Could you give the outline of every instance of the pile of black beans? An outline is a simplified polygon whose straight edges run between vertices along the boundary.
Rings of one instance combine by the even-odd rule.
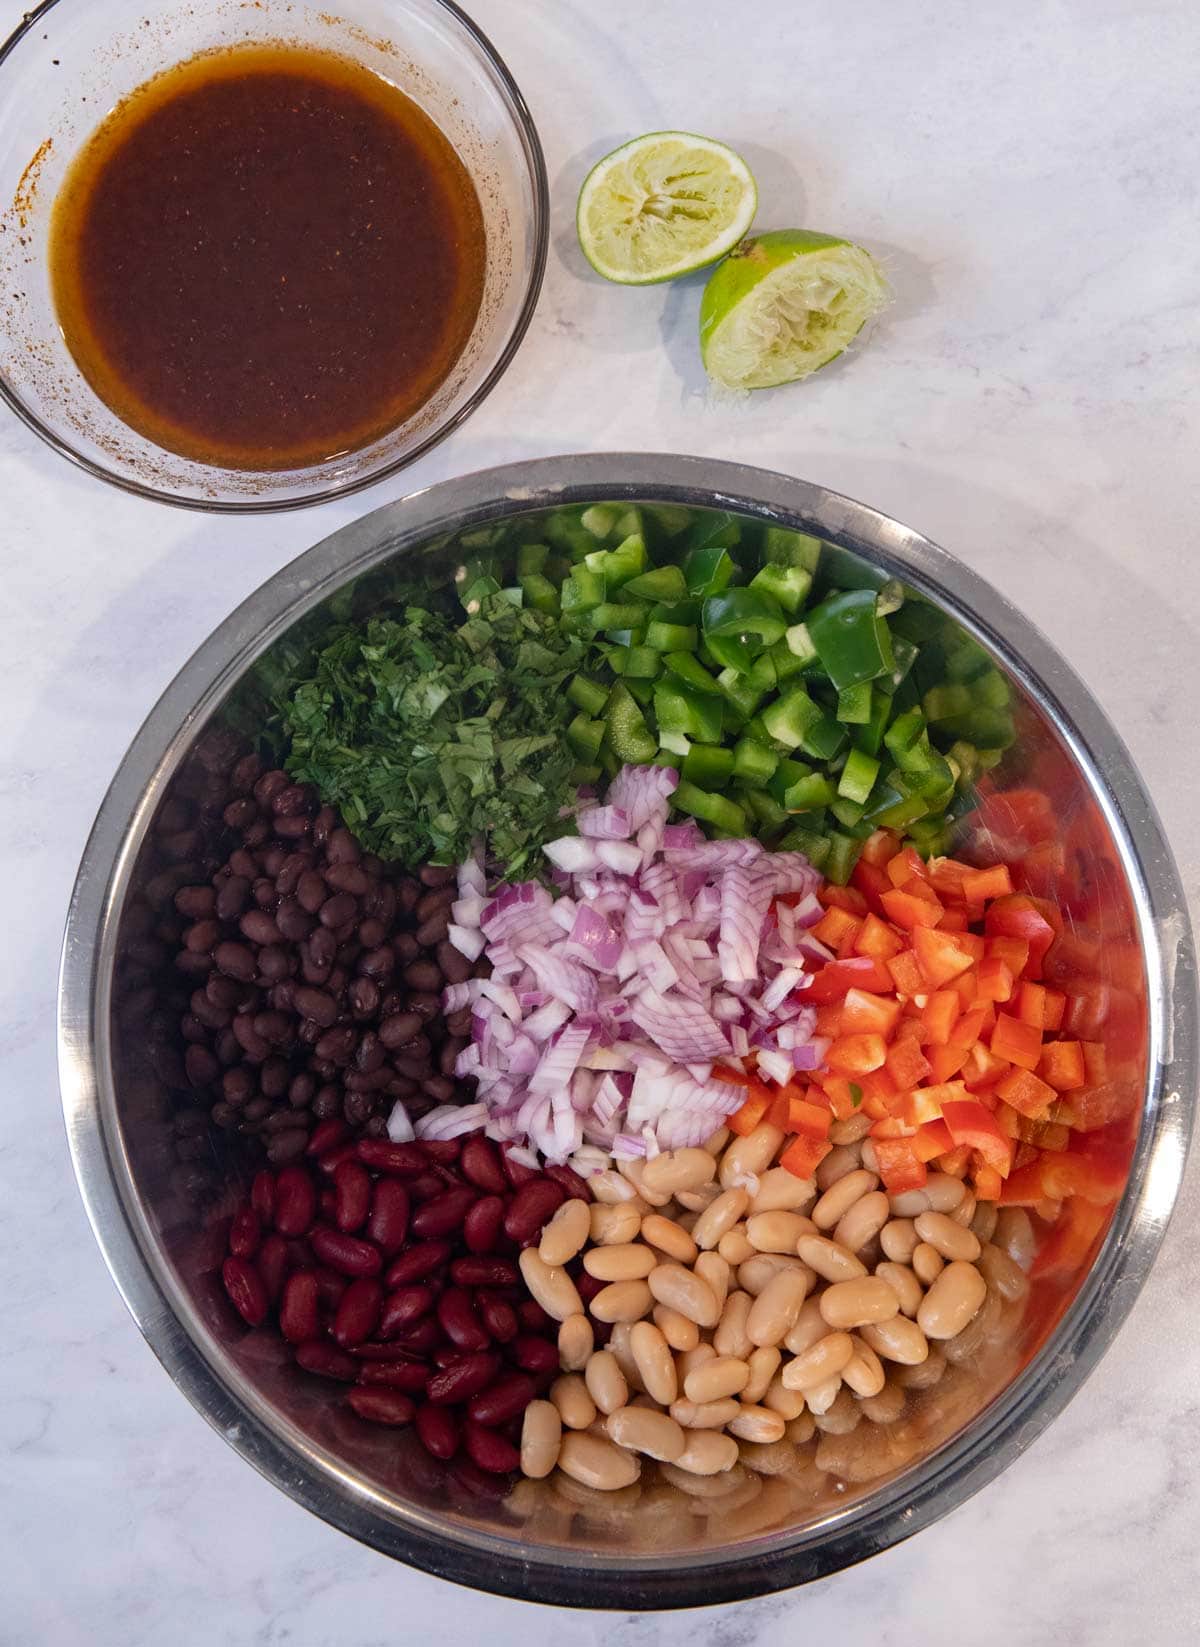
[[[366,852],[315,792],[251,754],[241,756],[221,774],[223,806],[213,809],[210,772],[206,811],[215,815],[223,853],[214,871],[173,889],[173,917],[179,945],[169,963],[184,992],[177,996],[182,1062],[169,1059],[185,1086],[187,1115],[176,1128],[184,1159],[202,1152],[198,1111],[221,1131],[259,1140],[272,1164],[302,1157],[317,1124],[338,1117],[357,1135],[381,1137],[398,1098],[414,1120],[437,1104],[473,1099],[471,1087],[454,1079],[455,1060],[470,1038],[470,1008],[446,1018],[440,1003],[445,984],[463,981],[478,970],[446,939],[451,905],[457,896],[454,869],[436,865],[404,873]]]

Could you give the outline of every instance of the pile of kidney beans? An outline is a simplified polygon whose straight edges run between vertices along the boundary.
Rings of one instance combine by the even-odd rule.
[[[525,1291],[516,1260],[566,1198],[590,1199],[583,1181],[568,1167],[529,1168],[477,1133],[463,1140],[396,1143],[369,1137],[351,1138],[344,1120],[331,1117],[314,1129],[303,1160],[259,1172],[231,1224],[221,1278],[233,1306],[250,1328],[276,1322],[301,1369],[350,1386],[345,1398],[358,1417],[380,1425],[412,1425],[425,1449],[438,1461],[464,1456],[485,1473],[506,1474],[519,1466],[518,1440],[523,1409],[559,1375],[558,1326]]]
[[[281,770],[267,770],[253,753],[240,758],[224,776],[223,827],[235,844],[209,878],[177,887],[173,906],[185,922],[173,964],[192,986],[180,1023],[184,1046],[183,1071],[194,1101],[205,1106],[217,1128],[262,1139],[273,1164],[297,1160],[308,1150],[315,1126],[339,1116],[353,1132],[382,1137],[394,1102],[402,1098],[411,1118],[456,1097],[455,1061],[470,1035],[470,1010],[446,1020],[441,1011],[441,990],[477,970],[446,940],[451,905],[456,895],[453,869],[429,865],[412,874],[394,872],[360,846],[332,808]]]

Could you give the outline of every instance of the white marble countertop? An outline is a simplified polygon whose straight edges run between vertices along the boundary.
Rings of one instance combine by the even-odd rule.
[[[0,1454],[0,1641],[18,1647],[427,1643],[608,1640],[612,1647],[778,1647],[797,1638],[960,1646],[1194,1641],[1200,1622],[1200,1331],[1194,1304],[1200,1173],[1195,1157],[1160,1263],[1111,1352],[1063,1417],[998,1481],[932,1530],[836,1579],[763,1601],[686,1616],[535,1615],[519,1604],[467,1593],[387,1562],[309,1516],[256,1476],[190,1409],[139,1337],[98,1257],[71,1176],[55,1089],[53,1011],[59,933],[79,852],[108,778],[140,720],[181,663],[230,607],[306,545],[382,500],[441,477],[522,456],[612,447],[728,455],[823,482],[910,522],[959,554],[1024,608],[1088,680],[1132,750],[1173,840],[1195,911],[1200,913],[1196,709],[1200,696],[1200,447],[1196,84],[1200,15],[1194,0],[861,1],[853,7],[696,0],[474,0],[470,7],[507,57],[538,118],[552,178],[555,225],[546,286],[533,328],[508,377],[464,430],[401,479],[342,505],[266,519],[212,520],[129,499],[71,470],[7,415],[0,419],[5,715],[0,737],[6,939],[0,957]],[[573,198],[588,162],[623,137],[667,124],[698,128],[735,142],[760,176],[762,225],[804,224],[857,237],[886,256],[898,299],[868,346],[805,386],[729,407],[707,399],[694,343],[696,285],[637,292],[605,287],[585,270],[573,240]],[[1,0],[0,26],[16,22],[19,5]]]

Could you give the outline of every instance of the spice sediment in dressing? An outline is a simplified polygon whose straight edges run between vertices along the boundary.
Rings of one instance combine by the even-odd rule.
[[[470,337],[482,296],[486,249],[480,204],[466,168],[444,135],[409,97],[361,65],[332,54],[281,44],[237,47],[191,59],[140,87],[111,113],[74,163],[55,206],[50,255],[55,303],[67,346],[95,392],[124,422],[162,447],[200,462],[240,469],[296,468],[360,448],[411,418],[445,380]]]

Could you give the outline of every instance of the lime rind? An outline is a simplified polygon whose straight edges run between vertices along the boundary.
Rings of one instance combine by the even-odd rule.
[[[727,254],[747,233],[757,208],[757,188],[752,174],[742,158],[724,144],[696,134],[677,131],[649,133],[617,148],[598,162],[582,184],[577,207],[577,231],[582,250],[595,271],[613,282],[637,285],[660,283],[706,267]]]
[[[838,356],[891,298],[882,268],[865,249],[838,238],[806,231],[773,231],[746,241],[712,274],[702,299],[700,329],[702,360],[709,375],[725,387],[740,390],[760,389],[803,380]]]

